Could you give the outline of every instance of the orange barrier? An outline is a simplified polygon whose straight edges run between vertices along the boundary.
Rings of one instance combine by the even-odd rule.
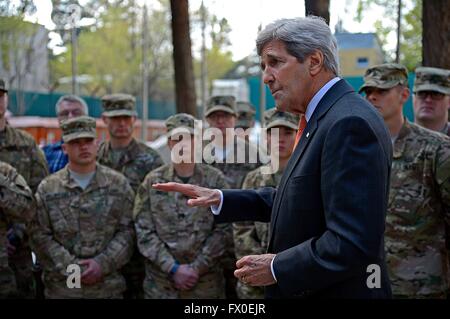
[[[58,122],[56,118],[50,118],[31,116],[16,116],[14,117],[8,118],[8,123],[13,127],[21,129],[32,135],[37,143],[41,146],[52,143],[61,139],[61,131]],[[163,120],[149,120],[147,123],[147,137],[148,141],[152,141],[166,132],[166,129]],[[109,139],[109,134],[105,125],[101,119],[96,119],[97,127],[97,135],[99,140]],[[140,140],[141,137],[141,121],[137,120],[134,127],[133,136]]]

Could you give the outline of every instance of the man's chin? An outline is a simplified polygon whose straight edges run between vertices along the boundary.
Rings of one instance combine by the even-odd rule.
[[[423,112],[424,111],[420,112],[416,115],[417,120],[422,121],[430,121],[434,120],[435,117],[433,113],[431,112],[425,111]]]

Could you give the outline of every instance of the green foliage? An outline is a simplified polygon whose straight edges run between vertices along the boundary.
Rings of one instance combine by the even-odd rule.
[[[231,68],[232,69],[235,64],[232,58],[232,53],[229,49],[231,43],[229,37],[229,33],[231,32],[231,28],[226,18],[220,18],[213,14],[211,14],[205,7],[206,32],[208,36],[206,52],[207,80],[208,91],[211,90],[213,80],[223,78]],[[193,13],[193,24],[194,28],[201,29],[201,13],[199,9]],[[201,59],[194,60],[194,71],[196,78],[200,78],[201,74]]]
[[[37,30],[33,24],[23,21],[25,14],[31,14],[35,12],[36,8],[32,0],[21,0],[16,2],[8,1],[0,1],[0,58],[4,69],[8,74],[8,78],[14,78],[18,74],[11,74],[12,70],[11,69],[12,64],[17,65],[20,61],[19,52],[27,51],[30,47],[30,42]]]
[[[133,1],[105,1],[103,6],[98,7],[103,1],[95,1],[96,10],[101,13],[96,19],[95,25],[81,30],[78,39],[78,73],[88,76],[89,81],[81,86],[82,94],[95,95],[101,95],[112,92],[126,92],[140,97],[142,89],[142,73],[141,69],[142,57],[142,7],[137,10]],[[173,98],[172,67],[170,23],[166,2],[162,2],[163,9],[159,10],[153,10],[149,12],[149,28],[146,32],[149,39],[148,59],[150,68],[149,73],[149,96],[153,99],[168,99]],[[69,45],[67,51],[52,60],[52,72],[55,79],[71,76],[71,59],[72,49]]]
[[[31,15],[36,12],[36,7],[33,0],[22,0],[10,1],[0,1],[0,16],[3,17],[7,16],[10,17],[14,17],[23,18],[27,14]]]
[[[403,16],[405,22],[402,26],[403,28],[402,32],[403,40],[401,43],[400,51],[401,53],[400,59],[410,71],[414,71],[417,66],[419,66],[422,60],[422,0],[416,0],[416,3],[412,10],[411,10]]]
[[[9,72],[16,72],[19,68],[17,66],[22,63],[28,63],[31,61],[24,61],[22,53],[31,49],[33,37],[37,31],[37,27],[31,23],[27,22],[24,22],[20,16],[0,17],[0,55],[2,63],[4,69],[9,75],[10,80],[15,77],[21,76],[18,74],[13,74]],[[15,66],[14,70],[10,69],[13,64]]]
[[[422,0],[402,0],[402,18],[400,42],[400,63],[406,65],[411,72],[421,63],[422,45],[421,39],[422,35]],[[397,19],[398,1],[386,0],[359,0],[357,10],[357,15],[355,20],[361,23],[365,14],[370,14],[370,9],[374,6],[378,6],[384,9],[384,16],[375,22],[374,26],[383,48],[387,55],[387,59],[390,63],[395,57],[395,50],[388,50],[386,47],[388,36],[397,32]]]

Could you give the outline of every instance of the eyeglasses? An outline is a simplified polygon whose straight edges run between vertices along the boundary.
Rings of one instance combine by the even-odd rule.
[[[79,109],[75,109],[73,110],[66,110],[58,113],[58,117],[66,118],[70,116],[68,115],[72,115],[72,117],[77,117],[83,115],[83,111]]]
[[[416,93],[416,95],[419,97],[417,98],[424,100],[429,96],[431,97],[431,99],[436,101],[441,100],[445,97],[445,94],[435,91],[421,91]]]

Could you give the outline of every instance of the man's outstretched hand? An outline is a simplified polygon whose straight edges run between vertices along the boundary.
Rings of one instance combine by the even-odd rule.
[[[213,206],[219,206],[221,197],[218,190],[211,189],[189,184],[184,184],[173,182],[169,182],[167,183],[157,183],[152,185],[153,188],[160,191],[171,192],[178,192],[183,194],[191,198],[187,202],[188,205],[193,207],[198,206],[206,207]]]

